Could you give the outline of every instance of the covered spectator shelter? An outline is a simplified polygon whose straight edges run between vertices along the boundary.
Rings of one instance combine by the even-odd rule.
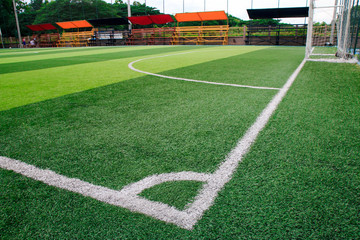
[[[59,26],[65,30],[72,29],[77,29],[77,32],[63,32],[59,41],[58,42],[57,46],[60,47],[71,47],[88,46],[88,43],[94,33],[93,29],[89,31],[80,31],[80,28],[84,29],[85,28],[93,28],[93,27],[88,21],[84,20],[79,20],[79,21],[57,22],[55,23]]]
[[[308,17],[309,7],[296,7],[292,8],[278,8],[258,9],[247,9],[248,14],[250,19],[261,19],[282,18],[293,18],[304,17]]]
[[[201,21],[199,22],[218,20],[224,20],[228,21],[228,18],[225,12],[223,11],[212,11],[210,12],[202,12],[182,13],[177,13],[175,16],[176,19],[178,23],[185,22],[192,22]]]
[[[127,18],[106,18],[102,19],[95,19],[89,20],[87,21],[95,27],[111,26],[120,25],[128,25],[129,23]]]
[[[26,25],[30,30],[35,31],[42,31],[53,30],[57,30],[57,28],[51,24],[49,23],[45,23],[47,24],[30,25]]]
[[[57,32],[55,33],[45,33],[39,34],[41,33],[36,33],[33,37],[33,38],[37,37],[37,41],[36,45],[39,47],[55,47],[57,42],[59,39],[59,33]],[[34,32],[44,32],[48,31],[57,30],[57,28],[53,25],[49,23],[45,23],[47,24],[27,25],[25,26]]]
[[[130,37],[128,38],[127,45],[169,45],[176,27],[162,27],[160,28],[145,28],[137,29],[133,28]],[[128,17],[130,22],[135,25],[141,25],[141,26],[154,24],[161,25],[169,23],[174,22],[173,18],[167,14],[161,14],[157,15],[153,15],[139,16]]]
[[[66,29],[71,29],[78,28],[76,29],[83,28],[91,28],[93,27],[88,21],[84,20],[78,20],[80,21],[75,21],[61,22],[57,22],[55,23],[61,27],[61,28]]]
[[[307,28],[305,24],[302,25],[299,24],[295,25],[283,25],[269,26],[249,25],[247,28],[247,33],[245,43],[251,45],[305,45],[306,41],[306,32]],[[262,19],[285,18],[304,18],[309,16],[309,7],[294,7],[292,8],[278,8],[256,9],[247,9],[248,14],[250,19]],[[291,37],[288,33],[292,32],[294,33]]]
[[[177,27],[173,37],[172,44],[176,45],[181,44],[194,44],[198,45],[211,44],[217,44],[228,45],[228,30],[229,32],[228,17],[224,11],[212,11],[210,12],[203,12],[181,13],[176,13],[175,17],[178,23],[178,27]],[[216,21],[219,20],[226,20],[228,24],[224,25],[203,26],[203,21]],[[201,22],[201,26],[189,26],[179,27],[180,22]]]
[[[129,31],[127,30],[114,30],[114,28],[107,28],[109,27],[125,25],[129,25],[129,22],[127,18],[105,18],[103,19],[95,19],[89,20],[87,21],[93,25],[93,26],[97,28],[94,32],[94,33],[93,37],[89,40],[89,45],[94,46],[124,45],[126,40],[127,39],[129,35]]]
[[[141,25],[160,24],[158,25],[164,24],[171,23],[169,22],[174,22],[173,18],[170,15],[166,14],[163,14],[159,15],[154,15],[140,16],[128,17],[129,21],[134,24]]]

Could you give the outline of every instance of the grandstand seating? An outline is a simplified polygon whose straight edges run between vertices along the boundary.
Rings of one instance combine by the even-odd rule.
[[[94,34],[94,29],[90,31],[74,32],[63,32],[57,44],[57,47],[75,47],[88,46],[88,42]]]
[[[188,44],[205,45],[217,44],[228,45],[228,37],[229,25],[215,25],[213,26],[195,26],[177,27],[172,38],[171,44],[173,45]]]
[[[129,31],[125,30],[116,30],[102,29],[97,30],[99,31],[95,31],[95,39],[91,39],[91,44],[89,45],[96,46],[107,46],[124,45],[129,35]]]
[[[56,45],[60,38],[59,33],[51,33],[47,34],[41,34],[40,36],[39,47],[56,47]]]
[[[174,27],[167,27],[163,28],[153,28],[137,29],[133,29],[131,34],[127,40],[126,44],[129,45],[169,45],[171,42],[175,29]]]

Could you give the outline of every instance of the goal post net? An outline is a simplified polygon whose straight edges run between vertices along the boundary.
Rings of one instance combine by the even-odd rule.
[[[310,60],[312,59],[325,60],[347,60],[352,58],[358,53],[360,44],[360,33],[359,29],[360,21],[360,11],[359,0],[334,0],[333,5],[321,5],[321,0],[310,0],[309,13],[308,27],[306,49],[306,58]],[[322,46],[332,46],[332,48],[326,49],[316,48]]]

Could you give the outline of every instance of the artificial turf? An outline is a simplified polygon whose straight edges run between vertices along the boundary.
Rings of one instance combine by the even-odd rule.
[[[240,165],[234,177],[220,193],[215,203],[205,214],[191,232],[160,221],[63,190],[54,188],[12,172],[0,169],[0,235],[2,239],[53,238],[82,239],[242,239],[293,238],[326,239],[331,238],[354,239],[359,238],[359,175],[359,98],[360,72],[357,66],[345,64],[307,63],[294,85],[246,158]],[[148,76],[139,76],[129,80],[7,110],[0,112],[0,155],[14,158],[73,177],[115,189],[155,173],[183,171],[213,172],[277,91],[233,88],[184,82]],[[255,52],[242,52],[237,56],[218,57],[210,61],[199,60],[198,64],[177,69],[166,69],[162,74],[216,81],[218,75],[228,82],[259,84],[258,80],[276,87],[280,87],[302,59],[303,48],[265,48]],[[189,182],[176,182],[159,185],[141,193],[150,199],[167,203],[181,209],[193,196],[199,188],[199,183]],[[269,82],[263,81],[268,75],[252,66],[257,60],[262,63],[262,69],[272,69]],[[239,66],[239,77],[234,72],[235,61]],[[136,66],[147,68],[146,62],[139,62]],[[179,58],[179,62],[186,61],[186,54]],[[272,55],[275,63],[266,64]],[[271,68],[285,66],[276,71]]]
[[[337,48],[333,46],[328,46],[330,47],[315,47],[313,51],[314,54],[334,54],[334,56],[337,50]]]
[[[49,168],[67,176],[79,178],[93,183],[117,189],[150,175],[162,173],[186,171],[213,172],[222,161],[277,91],[271,90],[259,90],[199,84],[146,76],[119,83],[106,86],[2,112],[3,127],[1,135],[5,138],[1,146],[1,155],[25,160],[42,168]],[[220,68],[211,71],[215,74],[226,75],[226,62],[215,60]],[[192,66],[191,70],[195,75],[204,68],[201,62],[195,73]],[[278,81],[284,83],[287,79],[279,76]],[[287,69],[288,75],[294,69]],[[183,67],[180,71],[187,71]],[[234,83],[238,79],[233,77]]]
[[[1,75],[0,82],[0,110],[4,110],[65,95],[115,83],[145,75],[130,70],[127,65],[131,62],[140,58],[182,53],[192,51],[198,51],[200,57],[196,58],[192,57],[185,60],[177,58],[168,60],[166,64],[158,64],[152,61],[141,64],[149,67],[155,72],[160,65],[162,67],[161,71],[187,66],[247,52],[256,51],[265,47],[252,47],[235,49],[229,49],[226,51],[213,51],[208,54],[201,54],[201,48],[216,50],[216,47],[204,46],[195,47],[191,46],[178,46],[174,47],[164,46],[152,46],[150,47],[135,47],[131,48],[123,47],[110,47],[90,48],[86,51],[78,48],[73,49],[25,51],[22,55],[18,52],[13,53],[16,57],[9,58],[9,51],[0,52]]]

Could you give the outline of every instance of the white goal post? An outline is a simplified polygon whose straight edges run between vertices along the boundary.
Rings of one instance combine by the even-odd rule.
[[[322,29],[325,29],[325,35],[331,32],[330,37],[326,43],[328,45],[336,45],[337,49],[336,57],[344,60],[353,57],[350,50],[351,42],[350,30],[352,13],[355,6],[355,0],[335,0],[334,5],[332,6],[316,6],[316,0],[310,0],[309,9],[309,14],[307,34],[306,49],[305,58],[309,59],[312,54],[312,50],[316,39],[315,35],[320,33],[314,31],[314,10],[322,8],[334,9],[333,15],[333,19],[331,23],[331,27],[328,31],[325,25]],[[335,34],[336,36],[336,43],[335,40]],[[337,30],[335,33],[335,27]],[[325,36],[324,39],[328,39]]]

